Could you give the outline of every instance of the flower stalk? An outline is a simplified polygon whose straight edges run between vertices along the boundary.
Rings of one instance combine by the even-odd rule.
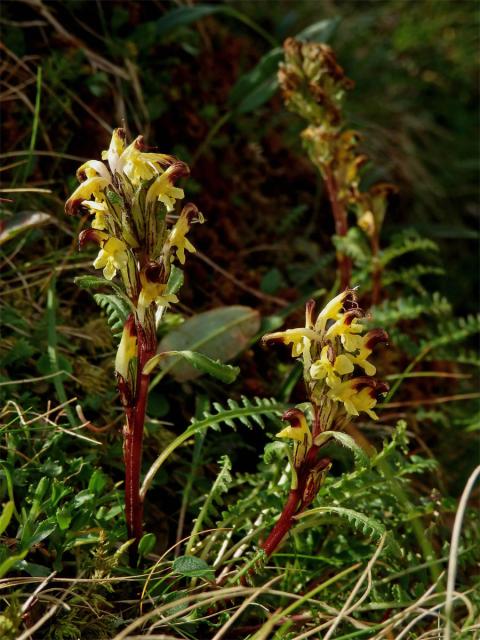
[[[145,146],[141,135],[127,146],[125,131],[117,128],[113,133],[109,149],[102,153],[102,161],[90,160],[80,167],[77,173],[80,185],[66,202],[65,209],[68,215],[84,214],[93,216],[91,227],[82,231],[79,237],[80,249],[88,242],[98,244],[99,252],[92,266],[102,270],[106,285],[115,280],[114,287],[121,302],[125,303],[132,311],[125,320],[122,336],[117,351],[115,365],[118,391],[125,415],[123,452],[125,467],[125,513],[128,535],[133,541],[133,557],[143,532],[143,501],[140,491],[142,445],[151,367],[147,366],[157,353],[157,326],[169,305],[178,301],[175,292],[169,290],[169,279],[175,262],[185,264],[185,251],[194,252],[195,248],[186,237],[193,222],[203,222],[203,217],[194,204],[187,203],[177,217],[173,218],[178,202],[184,198],[184,191],[176,186],[176,182],[190,173],[187,165],[170,155],[151,152]]]
[[[353,83],[338,64],[332,49],[325,44],[305,43],[289,38],[284,43],[285,61],[280,66],[278,77],[287,108],[301,116],[309,125],[301,134],[302,141],[311,161],[323,178],[335,225],[337,252],[337,268],[341,291],[350,288],[352,275],[352,261],[345,251],[345,240],[349,233],[348,212],[356,213],[358,225],[369,239],[371,249],[372,303],[377,305],[381,296],[381,285],[380,234],[385,214],[388,195],[395,189],[391,186],[383,183],[375,185],[366,193],[360,190],[361,170],[368,158],[357,150],[360,137],[357,132],[346,128],[343,112],[343,105],[346,92],[353,87]]]
[[[293,448],[287,450],[291,475],[290,493],[280,516],[267,538],[261,546],[268,557],[276,550],[293,525],[296,516],[303,512],[314,500],[331,466],[331,460],[324,452],[324,447],[337,437],[336,432],[343,431],[352,418],[363,412],[373,419],[378,419],[374,409],[380,396],[388,391],[388,385],[374,378],[377,369],[368,359],[378,343],[386,342],[388,337],[384,329],[374,329],[366,332],[362,320],[364,315],[358,304],[355,291],[348,288],[332,300],[315,316],[315,302],[311,299],[306,306],[305,327],[282,331],[266,335],[262,340],[266,343],[281,343],[292,346],[292,357],[302,360],[304,378],[308,402],[285,412],[282,417],[289,425],[278,433],[277,437],[293,440]],[[343,442],[349,437],[342,433]]]

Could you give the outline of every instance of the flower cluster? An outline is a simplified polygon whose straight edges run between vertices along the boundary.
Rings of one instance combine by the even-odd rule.
[[[386,384],[371,377],[377,372],[375,366],[368,360],[376,344],[387,341],[388,337],[384,329],[375,329],[365,332],[365,327],[361,320],[364,315],[357,302],[355,291],[348,289],[337,296],[324,307],[315,319],[314,314],[315,302],[307,302],[305,327],[268,334],[262,339],[266,342],[279,342],[292,345],[292,356],[303,360],[304,376],[310,399],[313,404],[321,407],[327,399],[329,405],[324,422],[319,424],[319,431],[329,430],[336,424],[345,423],[344,416],[356,416],[365,411],[373,420],[378,418],[373,410],[380,394],[387,390]],[[359,371],[362,375],[355,375],[355,370]]]
[[[100,253],[94,263],[94,268],[103,269],[104,278],[111,281],[119,271],[130,297],[144,307],[156,301],[160,306],[175,300],[164,295],[171,264],[176,258],[182,265],[185,261],[185,251],[196,251],[186,236],[193,222],[203,222],[203,217],[194,205],[186,204],[175,225],[169,229],[167,215],[174,210],[176,201],[184,198],[183,190],[175,186],[176,180],[189,174],[188,166],[169,155],[147,151],[141,135],[127,146],[124,129],[115,129],[108,149],[101,154],[104,161],[90,160],[78,169],[77,174],[80,185],[67,201],[65,209],[68,214],[91,214],[93,218],[91,228],[82,232],[79,239],[81,247],[88,241],[95,241],[100,247]]]
[[[125,131],[119,128],[114,130],[108,150],[102,152],[102,160],[89,160],[78,169],[77,176],[80,184],[67,201],[65,207],[67,214],[92,215],[91,227],[82,231],[79,237],[80,248],[90,241],[99,245],[99,253],[92,265],[97,269],[102,269],[105,279],[111,281],[119,274],[124,291],[134,313],[125,326],[116,361],[116,369],[124,404],[133,402],[136,383],[137,339],[142,333],[142,353],[153,352],[156,346],[155,329],[155,316],[170,304],[178,301],[176,295],[168,291],[168,282],[174,261],[185,264],[185,251],[194,252],[195,248],[186,237],[193,222],[203,222],[203,217],[194,204],[187,203],[177,217],[173,217],[176,203],[184,198],[184,192],[175,182],[189,174],[189,166],[170,155],[148,151],[141,135],[127,146]]]
[[[369,360],[375,345],[388,339],[386,332],[380,328],[367,331],[361,321],[364,315],[358,304],[354,290],[347,289],[333,299],[315,316],[315,301],[307,302],[305,326],[265,335],[263,342],[291,345],[293,357],[303,362],[305,384],[310,402],[300,408],[290,409],[282,417],[291,424],[278,433],[277,437],[293,440],[293,452],[289,454],[292,474],[291,489],[298,494],[297,512],[301,511],[313,500],[330,466],[329,458],[323,456],[322,448],[332,436],[332,432],[342,430],[354,416],[364,412],[373,419],[377,419],[374,409],[380,396],[388,390],[388,385],[374,378],[377,369]]]

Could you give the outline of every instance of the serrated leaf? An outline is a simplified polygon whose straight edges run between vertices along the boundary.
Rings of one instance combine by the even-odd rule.
[[[106,311],[108,323],[114,336],[120,337],[122,333],[124,325],[128,317],[130,310],[128,306],[124,300],[118,296],[113,294],[94,294],[94,298],[98,305]]]
[[[201,372],[206,373],[219,380],[228,384],[232,383],[237,377],[240,371],[239,367],[224,364],[200,353],[187,350],[182,351],[171,351],[160,353],[151,358],[145,365],[143,369],[143,374],[148,375],[167,357],[182,357],[190,364]]]
[[[174,573],[187,577],[202,577],[208,580],[214,580],[214,570],[209,566],[205,560],[194,556],[186,555],[176,558],[173,563],[172,568]]]
[[[109,287],[114,289],[118,289],[118,286],[114,283],[103,278],[91,275],[85,275],[83,276],[79,276],[74,278],[74,283],[81,288],[86,290],[97,289],[103,287]]]
[[[331,431],[325,431],[315,438],[314,445],[321,446],[332,440],[351,451],[353,453],[356,463],[362,466],[370,466],[370,460],[365,452],[355,441],[350,435],[341,432]]]
[[[260,325],[260,318],[259,313],[250,307],[235,305],[215,309],[199,314],[187,320],[179,327],[163,338],[159,346],[159,352],[179,351],[197,352],[211,359],[226,362],[234,358],[248,346],[252,337],[257,333]],[[169,371],[177,381],[182,382],[197,378],[201,373],[192,363],[182,359],[177,358],[161,364],[163,371]]]

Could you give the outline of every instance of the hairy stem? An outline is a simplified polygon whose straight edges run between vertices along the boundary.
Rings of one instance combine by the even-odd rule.
[[[133,407],[126,410],[126,424],[124,432],[125,491],[125,503],[127,528],[129,538],[133,538],[135,542],[132,546],[132,558],[136,556],[138,545],[143,533],[143,501],[140,491],[140,482],[144,425],[148,396],[149,380],[150,376],[141,373],[145,364],[156,352],[156,340],[155,333],[151,331],[145,332],[143,327],[139,327],[138,334],[138,371],[136,392]]]
[[[293,523],[293,517],[296,513],[300,502],[298,489],[294,490],[291,490],[288,499],[278,520],[265,541],[261,546],[267,556],[269,558],[279,545],[285,536],[289,531]]]
[[[338,236],[346,236],[348,229],[348,223],[346,210],[339,198],[338,191],[338,186],[334,175],[330,166],[325,168],[325,182],[331,206],[335,224],[335,231]],[[349,257],[337,251],[337,261],[340,278],[340,286],[342,290],[350,287],[351,273],[351,261]]]

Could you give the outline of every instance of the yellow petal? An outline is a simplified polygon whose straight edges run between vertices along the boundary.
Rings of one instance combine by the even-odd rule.
[[[116,269],[111,258],[109,258],[103,270],[103,274],[106,279],[110,281],[111,280],[115,277],[116,273]]]
[[[340,376],[345,375],[350,373],[354,370],[354,366],[351,360],[347,356],[342,354],[336,357],[334,365],[334,369]]]

